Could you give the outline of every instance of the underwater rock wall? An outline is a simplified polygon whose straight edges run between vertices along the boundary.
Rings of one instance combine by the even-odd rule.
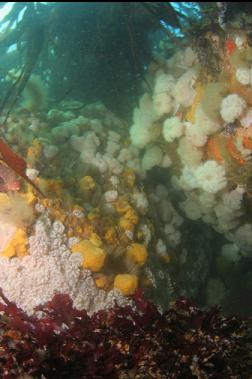
[[[24,186],[12,197],[9,193],[3,196],[0,211],[2,221],[5,220],[6,227],[5,232],[14,226],[13,239],[6,245],[2,247],[1,263],[3,267],[0,283],[6,296],[31,314],[35,306],[48,300],[57,292],[70,294],[76,307],[86,309],[90,312],[113,305],[114,300],[118,299],[118,304],[128,302],[117,291],[121,291],[124,296],[132,295],[139,285],[157,293],[163,283],[163,305],[175,295],[170,272],[162,269],[164,265],[168,267],[171,257],[159,233],[155,232],[155,222],[159,217],[158,212],[153,211],[159,204],[159,193],[162,189],[155,188],[152,194],[147,194],[144,189],[140,173],[136,166],[140,163],[137,150],[131,146],[124,124],[99,103],[86,107],[83,111],[75,110],[81,106],[76,102],[69,102],[62,105],[63,109],[53,109],[41,117],[24,113],[20,116],[11,116],[6,127],[6,134],[9,142],[20,152],[25,151],[28,164],[27,174],[46,195],[46,199],[40,199],[31,187]],[[165,191],[161,198],[167,209],[163,217],[166,221],[166,233],[174,247],[178,244],[181,236],[179,230],[182,220],[169,200],[168,195]],[[21,215],[28,213],[28,221],[14,216],[14,209],[22,207]],[[55,224],[62,230],[59,237],[53,237]],[[16,140],[18,130],[22,139]],[[38,210],[43,209],[42,216]],[[17,271],[19,275],[13,280]],[[109,130],[108,125],[115,127]]]
[[[245,35],[235,31],[228,36],[224,44],[218,35],[211,34],[212,42],[222,59],[220,72],[217,77],[205,72],[193,50],[189,47],[183,51],[179,51],[171,58],[159,65],[152,66],[152,79],[154,87],[154,93],[152,97],[145,93],[134,112],[133,123],[130,132],[132,145],[138,148],[142,155],[141,168],[145,176],[152,167],[164,167],[164,161],[169,162],[170,184],[181,196],[177,195],[177,205],[185,218],[196,222],[201,220],[223,237],[222,247],[216,245],[211,248],[220,250],[211,266],[214,277],[208,279],[206,294],[209,304],[222,303],[225,297],[225,278],[231,265],[236,268],[229,273],[240,271],[240,275],[244,274],[243,262],[250,262],[252,249],[251,230],[252,226],[250,213],[251,205],[251,120],[251,85],[250,79],[251,61],[250,57],[251,49]],[[249,279],[251,272],[245,272],[247,283],[245,292],[252,291]],[[216,292],[222,294],[217,298]]]
[[[245,279],[242,286],[243,304],[251,289],[251,271],[246,269],[246,263],[251,261],[252,242],[251,235],[252,225],[249,213],[251,208],[251,151],[252,145],[250,95],[251,49],[244,36],[234,34],[223,43],[219,43],[216,48],[221,49],[222,67],[217,77],[205,72],[192,48],[188,47],[167,60],[150,65],[149,79],[153,84],[153,95],[143,94],[133,114],[133,124],[128,132],[127,125],[100,103],[85,105],[77,101],[64,101],[45,113],[33,114],[23,110],[18,110],[10,116],[5,127],[5,135],[8,142],[27,158],[29,167],[27,173],[46,195],[47,199],[40,201],[30,187],[22,187],[21,192],[26,193],[27,201],[34,207],[41,203],[48,211],[51,224],[59,222],[64,226],[65,238],[75,241],[70,251],[81,254],[84,270],[92,271],[92,280],[101,291],[120,290],[124,295],[131,296],[139,285],[161,307],[165,308],[170,300],[182,294],[198,298],[201,302],[211,304],[217,303],[234,310],[240,302],[230,300],[237,291],[236,284],[244,274]],[[27,260],[34,254],[27,241],[21,252],[13,245],[2,248],[2,254],[19,267],[20,259]],[[36,217],[27,225],[23,225],[28,242],[35,233],[38,217],[35,210]],[[10,293],[3,277],[1,287]],[[57,290],[57,286],[50,290],[46,300]],[[75,293],[75,287],[67,289],[67,293]],[[2,263],[6,269],[9,264],[5,258]],[[84,299],[80,307],[89,308]],[[69,242],[64,241],[65,246],[70,248]]]

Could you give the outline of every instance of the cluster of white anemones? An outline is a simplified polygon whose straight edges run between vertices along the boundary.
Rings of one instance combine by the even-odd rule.
[[[0,285],[5,295],[9,300],[14,302],[29,314],[33,314],[35,307],[48,301],[57,293],[69,294],[73,301],[73,305],[78,309],[84,309],[91,313],[112,307],[115,301],[119,304],[123,306],[131,302],[115,289],[108,292],[97,288],[94,282],[91,271],[83,269],[82,263],[83,259],[81,255],[77,253],[71,253],[69,243],[72,243],[67,238],[64,225],[60,221],[51,222],[50,218],[44,212],[41,217],[36,222],[34,228],[34,233],[29,239],[29,254],[22,259],[16,258],[11,259],[0,257]]]
[[[197,100],[196,81],[199,74],[195,64],[197,60],[191,50],[187,48],[185,52],[179,51],[170,59],[166,63],[166,69],[163,63],[162,69],[157,69],[154,75],[154,91],[152,99],[146,93],[140,101],[139,107],[135,109],[133,120],[134,123],[130,130],[131,144],[139,150],[139,154],[142,158],[141,169],[144,174],[155,166],[172,168],[178,163],[173,160],[179,158],[181,166],[180,173],[172,177],[172,183],[175,188],[184,190],[185,200],[180,202],[179,207],[189,219],[196,220],[201,219],[227,238],[227,240],[239,247],[241,254],[252,249],[252,243],[249,236],[250,224],[241,224],[241,216],[245,214],[243,207],[243,201],[244,189],[238,186],[233,190],[228,189],[228,180],[225,167],[214,160],[206,160],[207,143],[210,136],[222,130],[226,124],[239,120],[242,127],[249,128],[252,123],[252,110],[242,96],[232,92],[228,94],[224,90],[212,117],[205,103]],[[251,85],[252,81],[251,69],[237,68],[236,73],[236,79],[243,85]],[[235,146],[244,159],[248,159],[251,155],[251,150],[243,146],[242,138],[236,137]],[[246,47],[245,43],[241,44],[238,37],[237,47],[240,51]],[[222,88],[220,84],[213,83],[209,85],[209,91],[213,90],[214,86]],[[172,150],[176,149],[177,157],[169,149],[173,145]],[[169,164],[164,165],[164,155]],[[187,117],[193,109],[193,117]],[[181,113],[187,116],[182,118]],[[231,250],[230,257],[234,256]],[[228,257],[226,251],[224,257]]]

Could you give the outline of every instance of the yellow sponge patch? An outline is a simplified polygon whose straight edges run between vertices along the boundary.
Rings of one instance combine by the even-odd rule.
[[[138,278],[136,275],[126,274],[117,274],[114,280],[114,288],[119,290],[125,295],[133,295],[135,292],[138,286]]]
[[[96,187],[96,183],[94,179],[90,176],[84,176],[80,181],[79,183],[80,187],[81,190],[85,192],[86,191],[90,191],[95,189]]]
[[[143,245],[138,243],[134,243],[128,248],[127,253],[127,255],[131,260],[140,265],[142,265],[146,262],[148,255],[148,253],[146,247]]]
[[[75,253],[76,252],[82,254],[84,260],[83,261],[83,267],[92,271],[97,272],[101,270],[104,265],[107,254],[104,249],[99,248],[95,244],[88,240],[82,240],[82,241],[72,246],[71,250]]]
[[[25,230],[18,228],[16,232],[13,239],[11,240],[4,250],[2,254],[5,257],[10,258],[15,256],[19,257],[23,257],[28,254],[27,250],[28,242],[28,238]]]

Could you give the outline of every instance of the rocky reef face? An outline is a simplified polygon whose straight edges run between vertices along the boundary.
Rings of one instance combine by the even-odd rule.
[[[126,296],[132,295],[139,285],[161,307],[165,309],[169,301],[182,294],[195,297],[203,304],[221,304],[228,311],[237,309],[237,304],[231,296],[238,292],[232,277],[241,285],[241,276],[246,275],[242,287],[243,305],[250,292],[250,270],[244,272],[246,265],[251,261],[250,184],[250,84],[241,79],[241,61],[248,66],[250,48],[245,37],[232,33],[217,46],[221,49],[222,68],[218,76],[209,76],[207,80],[197,54],[191,47],[178,52],[164,63],[151,67],[150,76],[154,86],[153,96],[144,93],[133,113],[133,124],[128,132],[126,124],[100,103],[85,105],[77,101],[65,101],[47,112],[38,114],[17,111],[9,118],[4,131],[8,142],[20,152],[25,152],[29,168],[27,172],[46,195],[47,199],[41,202],[33,190],[24,187],[20,192],[26,193],[27,200],[33,207],[43,205],[52,224],[59,222],[64,226],[65,244],[72,252],[81,254],[83,268],[91,271],[93,280],[101,290],[110,291],[117,288]],[[22,254],[15,250],[14,243],[2,253],[7,257],[32,254],[31,245],[27,242]],[[27,241],[35,233],[38,214],[35,210],[36,216],[25,229]],[[245,305],[244,314],[250,312]]]

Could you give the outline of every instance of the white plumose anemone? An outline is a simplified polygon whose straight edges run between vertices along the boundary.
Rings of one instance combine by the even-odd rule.
[[[181,136],[183,133],[184,126],[178,117],[174,116],[165,120],[163,128],[163,134],[164,138],[167,142],[171,142],[175,139],[181,137]]]
[[[225,170],[224,167],[220,166],[217,162],[213,160],[209,160],[204,163],[197,168],[195,172],[195,176],[198,183],[198,186],[205,191],[211,193],[215,193],[221,190],[226,187],[227,182],[225,174]]]
[[[221,111],[220,111],[222,119],[228,123],[233,122],[239,117],[240,117],[245,110],[246,108],[246,103],[244,99],[237,94],[230,94],[223,99],[221,105]]]

